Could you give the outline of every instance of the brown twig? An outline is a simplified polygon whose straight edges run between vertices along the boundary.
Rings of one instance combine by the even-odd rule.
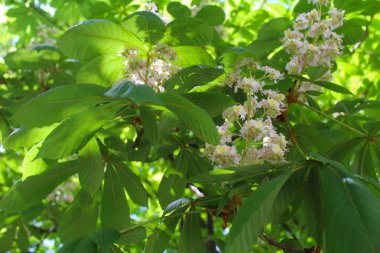
[[[261,235],[260,238],[267,242],[269,244],[285,251],[296,253],[304,253],[307,252],[303,249],[298,249],[285,245],[270,238],[264,235]]]

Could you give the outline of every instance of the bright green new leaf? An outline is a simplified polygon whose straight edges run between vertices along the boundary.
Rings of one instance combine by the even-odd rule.
[[[53,129],[57,127],[57,123],[52,125],[39,128],[26,128],[24,127],[17,129],[9,136],[4,140],[3,144],[6,149],[14,149],[22,147],[29,147],[37,143],[46,138],[53,130]]]
[[[111,54],[115,55],[127,48],[137,48],[141,50],[146,50],[143,42],[132,33],[126,30],[119,25],[110,21],[102,20],[89,20],[75,25],[68,30],[58,41],[58,46],[61,51],[69,57],[81,60],[89,60],[100,55]]]
[[[110,87],[119,80],[123,79],[126,68],[124,64],[125,59],[118,55],[109,54],[107,55],[101,55],[94,58],[84,64],[80,69],[77,75],[76,83],[90,83],[100,85],[106,87]]]
[[[195,65],[205,65],[215,67],[216,63],[212,56],[204,49],[202,47],[192,46],[177,46],[172,48],[175,50],[177,56],[174,62],[175,65],[180,66],[184,68],[189,67]]]
[[[214,5],[207,5],[200,9],[199,11],[196,15],[195,17],[203,20],[208,24],[212,26],[215,26],[220,25],[224,22],[225,16],[225,14],[222,8],[219,7]]]

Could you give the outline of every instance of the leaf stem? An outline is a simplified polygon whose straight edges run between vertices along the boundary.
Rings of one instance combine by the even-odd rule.
[[[365,133],[362,132],[357,129],[350,126],[345,123],[342,122],[320,111],[300,101],[298,101],[296,102],[311,110],[329,119],[334,121],[335,122],[348,129],[358,134],[367,138],[369,138],[369,136]]]

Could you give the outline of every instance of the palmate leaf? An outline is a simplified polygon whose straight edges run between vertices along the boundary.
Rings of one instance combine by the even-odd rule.
[[[212,56],[206,50],[201,47],[195,46],[175,46],[173,48],[176,53],[177,56],[174,62],[174,64],[183,68],[189,67],[195,65],[205,65],[215,67],[216,63]]]
[[[226,108],[235,105],[236,103],[232,98],[226,95],[221,93],[211,92],[190,92],[192,93],[187,93],[183,95],[186,98],[206,111],[211,117],[215,117],[221,115]]]
[[[223,9],[218,6],[212,5],[208,5],[201,8],[195,17],[203,20],[208,24],[211,26],[215,26],[220,25],[224,22],[225,16]]]
[[[323,248],[328,253],[339,253],[343,252],[350,253],[364,252],[373,253],[380,251],[380,241],[377,239],[380,238],[380,199],[363,184],[352,175],[346,171],[335,166],[328,165],[319,170],[322,189],[322,215],[324,233],[323,240]]]
[[[214,80],[224,73],[223,69],[212,67],[204,65],[194,65],[183,69],[174,75],[164,83],[164,88],[165,86],[166,91],[170,91],[174,90],[177,85],[180,92],[185,92],[197,86],[203,85],[208,83]]]
[[[195,213],[191,213],[193,214],[187,214],[181,231],[181,234],[178,247],[178,253],[206,253],[205,244],[203,240],[200,226],[199,221],[199,215]],[[194,209],[190,209],[190,211],[192,210]]]
[[[38,158],[60,159],[69,156],[83,148],[86,144],[101,127],[109,121],[120,107],[115,103],[108,103],[95,106],[74,115],[66,120],[50,133],[43,143],[37,157]]]
[[[67,242],[84,237],[88,236],[94,233],[96,229],[98,213],[99,211],[99,202],[95,200],[84,190],[81,190],[77,195],[74,201],[63,214],[60,220],[58,228],[58,233],[59,237],[63,242]]]
[[[90,20],[78,24],[72,27],[62,35],[58,42],[58,46],[61,51],[69,57],[81,60],[89,60],[97,56],[107,54],[113,54],[115,55],[126,48],[135,48],[146,51],[144,44],[135,34],[110,21],[102,20]]]
[[[140,111],[140,115],[142,122],[144,131],[144,135],[146,135],[147,136],[149,140],[154,146],[158,144],[159,135],[158,131],[157,120],[155,115],[153,111],[149,108],[145,106],[141,106],[139,109]]]
[[[119,55],[113,54],[107,55],[101,55],[96,57],[85,63],[79,70],[76,80],[77,83],[91,83],[99,85],[106,87],[110,87],[116,82],[122,79],[125,72],[125,67],[124,63],[125,59]]]
[[[4,148],[9,149],[13,149],[23,147],[29,147],[36,143],[37,143],[46,138],[56,126],[58,125],[54,124],[52,125],[39,128],[26,128],[24,127],[17,129],[9,136],[3,141]]]
[[[256,241],[262,230],[271,217],[271,210],[275,200],[281,189],[291,174],[283,174],[259,186],[259,188],[250,195],[244,202],[241,209],[239,210],[228,235],[224,251],[226,253],[233,253],[237,252],[246,253],[251,252],[253,244]]]
[[[164,208],[174,201],[182,197],[184,191],[186,187],[186,177],[185,179],[186,171],[186,167],[184,166],[185,156],[184,152],[181,148],[181,150],[173,162],[173,165],[166,170],[161,180],[158,191],[158,199],[162,208]]]
[[[110,229],[103,229],[99,231],[94,235],[92,237],[92,241],[94,242],[102,248],[103,252],[110,252],[109,249],[111,248],[115,241],[119,239],[120,237],[120,233],[118,230]]]
[[[149,237],[145,246],[144,251],[146,253],[162,253],[166,248],[168,244],[172,234],[174,231],[178,223],[181,218],[181,215],[185,212],[188,207],[186,206],[173,211],[169,216],[164,218],[164,221],[157,226]]]
[[[122,24],[122,27],[136,35],[142,40],[151,45],[156,44],[159,40],[163,38],[166,29],[165,24],[160,18],[160,17],[155,14],[151,12],[144,11],[140,11],[134,13],[128,17],[126,19]]]
[[[88,142],[86,146],[79,152],[78,161],[78,174],[80,182],[84,190],[86,190],[91,196],[95,196],[94,195],[101,185],[103,180],[105,164],[103,158],[96,140],[94,138]]]
[[[88,237],[85,238],[76,240],[65,245],[59,249],[58,253],[84,253],[82,252],[91,253],[96,253],[98,252],[97,247],[97,245]]]
[[[129,225],[130,221],[130,214],[129,207],[123,186],[120,179],[114,169],[109,165],[107,168],[105,175],[105,180],[103,189],[103,193],[101,205],[101,222],[103,228],[114,229],[121,229],[125,228]]]
[[[193,131],[196,136],[208,143],[213,144],[218,144],[219,136],[217,132],[216,127],[214,123],[208,114],[204,110],[183,97],[175,94],[163,93],[165,94],[161,94],[161,99],[165,107],[174,113],[188,128]]]
[[[213,31],[211,27],[207,23],[201,19],[196,18],[192,17],[181,17],[174,20],[167,25],[167,30],[164,37],[163,41],[171,44],[177,46],[181,45],[184,46],[188,45],[189,46],[202,46],[211,43],[213,36]]]
[[[144,104],[148,104],[161,105],[161,101],[160,97],[152,88],[147,85],[137,85],[129,81],[123,80],[125,81],[121,81],[116,85],[105,93],[106,96],[113,97],[122,98],[126,98],[134,102],[138,105]]]
[[[41,174],[29,177],[24,180],[14,184],[6,194],[4,194],[0,201],[0,209],[8,213],[20,212],[26,209],[39,202],[57,187],[61,183],[66,179],[72,175],[77,171],[77,165],[76,161],[72,161],[56,165],[55,167],[49,169]]]
[[[100,86],[89,84],[77,84],[75,85],[66,85],[55,88],[43,93],[40,95],[30,100],[17,110],[13,117],[18,122],[23,125],[30,127],[40,127],[53,124],[52,123],[58,122],[71,115],[79,112],[94,105],[104,102],[105,101],[101,97],[107,89]]]
[[[130,170],[120,159],[115,156],[112,156],[110,161],[114,167],[117,172],[118,177],[119,177],[122,184],[126,190],[130,198],[137,204],[141,206],[148,206],[148,195],[139,177]]]

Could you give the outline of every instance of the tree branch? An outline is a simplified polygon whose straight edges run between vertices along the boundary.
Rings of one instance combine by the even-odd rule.
[[[299,249],[293,248],[289,246],[285,245],[270,238],[264,235],[261,235],[260,238],[267,242],[269,244],[285,251],[296,253],[305,253],[306,251],[302,249]]]

